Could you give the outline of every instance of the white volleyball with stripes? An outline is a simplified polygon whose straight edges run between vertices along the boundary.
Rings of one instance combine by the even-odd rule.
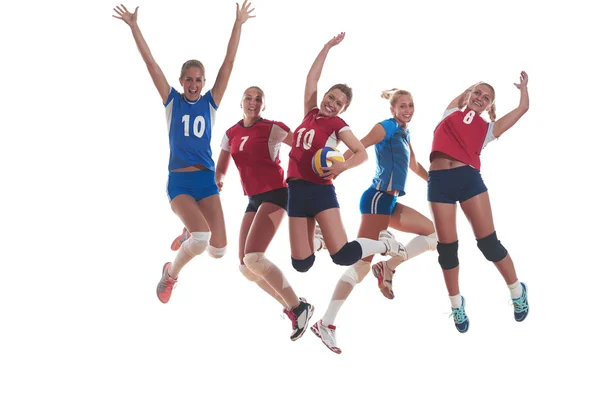
[[[318,150],[313,157],[312,162],[313,171],[320,177],[323,179],[331,179],[334,177],[332,176],[324,178],[323,176],[327,173],[322,169],[325,167],[330,167],[333,163],[326,158],[334,159],[339,161],[344,162],[345,160],[342,153],[338,149],[331,147],[325,147]]]

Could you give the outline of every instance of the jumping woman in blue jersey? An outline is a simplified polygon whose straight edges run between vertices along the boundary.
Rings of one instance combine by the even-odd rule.
[[[382,92],[382,97],[390,100],[390,109],[392,117],[376,124],[369,133],[361,141],[366,149],[374,144],[377,164],[376,173],[371,185],[363,194],[360,203],[360,209],[362,216],[358,237],[377,239],[380,235],[380,231],[386,230],[390,227],[399,231],[417,234],[405,247],[405,252],[373,266],[373,272],[377,278],[382,293],[389,299],[393,299],[392,278],[394,271],[399,264],[426,251],[436,250],[437,240],[432,221],[415,210],[397,202],[397,197],[405,195],[405,186],[409,168],[426,182],[428,178],[427,171],[416,159],[410,143],[410,133],[407,126],[411,120],[414,112],[414,102],[411,94],[403,90],[393,89]],[[370,270],[371,255],[360,260],[349,268],[341,277],[336,287],[328,308],[320,323],[328,328],[329,337],[322,342],[331,350],[339,354],[341,350],[337,347],[334,320],[341,307],[350,294],[356,284],[361,282]],[[347,159],[352,156],[352,152],[348,151],[343,155]]]
[[[189,60],[183,64],[179,81],[183,88],[183,94],[170,86],[159,66],[154,59],[137,23],[138,6],[132,14],[123,4],[114,8],[115,13],[114,17],[123,21],[130,27],[137,46],[165,106],[170,146],[169,173],[167,190],[172,210],[181,220],[190,233],[189,237],[182,244],[173,262],[167,262],[163,267],[161,279],[157,287],[157,294],[160,301],[164,303],[168,302],[180,271],[191,259],[208,249],[208,254],[218,259],[224,255],[227,243],[224,218],[215,178],[215,168],[210,145],[215,115],[226,89],[232,70],[241,34],[242,26],[249,18],[253,18],[251,4],[245,0],[241,7],[237,5],[236,18],[228,45],[225,59],[218,73],[213,88],[202,95],[202,91],[206,82],[204,66],[199,60]]]

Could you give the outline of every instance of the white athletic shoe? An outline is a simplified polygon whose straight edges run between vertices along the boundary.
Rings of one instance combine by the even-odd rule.
[[[327,250],[327,249],[323,236],[322,232],[319,225],[317,224],[315,228],[315,239],[319,241],[320,243],[320,247],[315,249],[315,251],[323,250]]]
[[[397,242],[393,234],[387,230],[382,230],[379,235],[379,241],[383,242],[386,247],[386,252],[381,254],[393,257],[398,256],[402,257],[402,261],[406,261],[408,257],[407,251],[402,243]]]
[[[337,354],[341,354],[341,348],[337,347],[336,334],[336,327],[333,325],[329,325],[327,326],[323,325],[322,320],[320,320],[311,326],[311,330],[316,336],[320,338],[325,345],[332,351]]]

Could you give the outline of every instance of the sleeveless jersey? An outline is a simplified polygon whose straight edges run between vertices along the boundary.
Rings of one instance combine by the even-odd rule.
[[[480,157],[481,152],[488,143],[495,139],[493,135],[493,129],[494,123],[489,123],[474,111],[467,108],[461,112],[457,107],[446,111],[442,120],[435,129],[434,134],[432,148],[430,155],[430,162],[433,152],[440,152],[445,154],[478,170],[481,166]]]
[[[287,187],[283,170],[280,165],[279,153],[281,144],[291,130],[283,123],[264,119],[260,119],[250,127],[243,127],[243,120],[228,129],[223,137],[221,148],[230,153],[238,169],[244,194],[250,196]]]
[[[210,91],[194,102],[189,102],[182,93],[178,93],[172,86],[165,106],[167,125],[169,132],[170,156],[168,169],[172,170],[199,164],[212,171],[215,169],[210,143],[217,107]]]
[[[325,180],[321,178],[313,171],[312,164],[312,159],[315,153],[320,149],[324,147],[336,147],[340,140],[338,136],[342,131],[351,130],[346,123],[339,117],[331,117],[319,115],[319,108],[315,107],[307,113],[302,122],[294,133],[287,174],[288,179],[293,178],[305,180],[317,184],[332,184],[332,180]]]
[[[372,187],[378,190],[385,191],[398,190],[400,195],[405,195],[404,191],[407,177],[410,159],[410,131],[404,129],[394,118],[390,118],[379,123],[385,128],[385,138],[380,142],[375,145],[376,163],[376,173],[372,183]]]

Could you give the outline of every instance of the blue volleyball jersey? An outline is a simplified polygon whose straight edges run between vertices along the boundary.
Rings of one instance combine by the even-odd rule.
[[[210,90],[195,102],[189,102],[182,93],[171,87],[165,107],[170,146],[169,171],[198,164],[214,172],[215,168],[210,144],[213,126],[215,121],[217,107]]]
[[[394,118],[391,118],[380,122],[385,131],[385,138],[380,142],[375,145],[376,161],[377,162],[376,173],[371,186],[377,190],[386,191],[398,190],[400,195],[404,195],[404,193],[410,159],[410,131],[404,129]]]

